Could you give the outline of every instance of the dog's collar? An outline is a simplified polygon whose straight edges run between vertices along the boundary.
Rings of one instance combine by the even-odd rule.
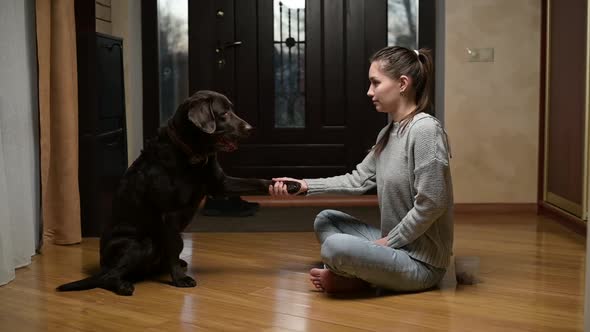
[[[178,146],[189,158],[189,163],[192,165],[196,165],[202,163],[203,165],[207,163],[208,159],[207,155],[203,156],[199,156],[185,143],[180,138],[177,133],[172,122],[173,121],[168,121],[166,129],[167,134],[174,144]]]

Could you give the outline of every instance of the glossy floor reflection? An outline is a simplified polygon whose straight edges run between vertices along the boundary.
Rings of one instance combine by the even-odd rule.
[[[585,239],[550,220],[534,215],[494,215],[466,214],[457,216],[455,253],[457,257],[476,256],[480,258],[480,284],[441,289],[415,294],[363,294],[351,297],[329,297],[313,290],[308,281],[307,270],[319,262],[319,247],[312,233],[201,233],[185,234],[185,248],[182,257],[189,262],[189,272],[197,278],[198,286],[192,289],[175,288],[158,281],[148,281],[137,284],[134,297],[120,297],[103,290],[63,293],[53,292],[56,285],[82,277],[95,268],[98,261],[98,239],[89,239],[77,246],[45,246],[43,254],[35,257],[32,265],[17,271],[17,280],[0,288],[0,331],[7,331],[197,331],[514,331],[581,331],[583,326],[583,307]]]

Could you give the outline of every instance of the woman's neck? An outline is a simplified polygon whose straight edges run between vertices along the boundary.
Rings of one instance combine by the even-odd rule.
[[[399,122],[403,120],[405,118],[417,108],[417,105],[414,103],[400,101],[399,108],[398,106],[397,110],[390,113],[393,121],[395,122]]]

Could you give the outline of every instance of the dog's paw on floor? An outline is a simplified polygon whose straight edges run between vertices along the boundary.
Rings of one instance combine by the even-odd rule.
[[[183,277],[178,279],[174,281],[172,281],[172,285],[183,288],[195,287],[197,284],[195,280],[191,277],[189,276],[185,276]]]

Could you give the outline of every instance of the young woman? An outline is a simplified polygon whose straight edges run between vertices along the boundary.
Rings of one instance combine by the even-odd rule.
[[[288,195],[284,180],[298,181],[301,185],[300,193],[313,194],[361,194],[376,186],[381,218],[381,229],[374,228],[345,213],[333,210],[322,211],[315,219],[314,228],[321,247],[321,255],[326,268],[310,270],[310,279],[318,290],[329,292],[353,291],[371,285],[396,291],[420,291],[433,287],[441,280],[449,263],[453,245],[452,187],[449,163],[449,149],[446,133],[437,119],[427,113],[432,103],[433,60],[428,49],[414,50],[395,46],[382,49],[372,56],[369,74],[370,85],[367,94],[371,99],[377,111],[389,114],[391,121],[378,135],[376,144],[355,170],[347,174],[328,178],[308,179],[277,178],[274,186],[269,187],[269,193],[276,196]]]

